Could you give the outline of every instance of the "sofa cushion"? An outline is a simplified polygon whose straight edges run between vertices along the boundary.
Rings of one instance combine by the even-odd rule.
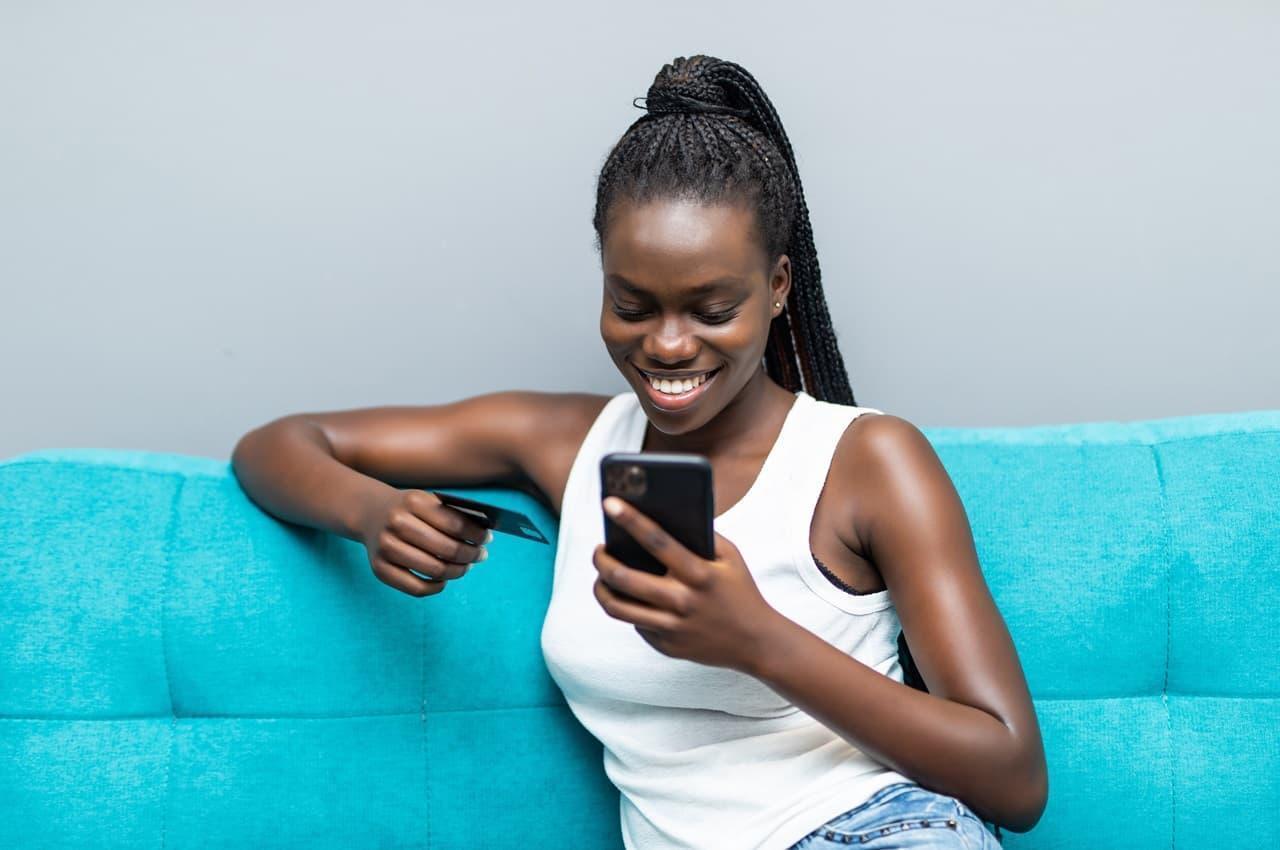
[[[255,846],[464,848],[520,838],[523,847],[619,847],[617,796],[602,774],[600,747],[578,726],[543,667],[538,641],[555,549],[497,534],[486,560],[436,598],[415,600],[376,581],[360,543],[277,520],[248,501],[225,461],[171,454],[58,448],[0,462],[0,846]],[[1050,771],[1049,805],[1034,831],[1003,834],[1009,848],[1280,847],[1280,759],[1280,626],[1280,410],[1144,421],[1016,428],[925,428],[966,506],[985,577],[1014,638],[1040,719]],[[463,492],[526,512],[553,541],[557,524],[541,504],[513,490],[479,488]]]

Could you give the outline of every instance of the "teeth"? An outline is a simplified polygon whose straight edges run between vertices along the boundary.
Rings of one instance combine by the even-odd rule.
[[[689,378],[673,380],[649,376],[649,381],[654,389],[665,394],[678,395],[689,392],[704,383],[708,373]]]

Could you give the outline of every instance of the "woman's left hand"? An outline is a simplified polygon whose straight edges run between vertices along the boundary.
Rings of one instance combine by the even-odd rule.
[[[613,519],[669,570],[663,577],[624,564],[607,553],[603,545],[597,545],[592,558],[599,575],[594,584],[594,596],[609,616],[635,625],[640,635],[662,654],[751,673],[766,643],[765,632],[779,615],[764,599],[734,543],[715,532],[715,560],[703,559],[686,548],[652,520],[618,497],[607,497],[603,504]]]

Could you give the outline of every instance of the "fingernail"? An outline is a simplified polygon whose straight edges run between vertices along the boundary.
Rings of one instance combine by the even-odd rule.
[[[605,499],[603,505],[605,511],[610,515],[616,517],[621,513],[622,509],[620,500],[615,497],[611,496]]]
[[[486,534],[485,538],[483,542],[488,543],[492,541],[493,535],[491,530],[486,530]]]
[[[488,555],[487,548],[482,546],[480,549],[479,557],[475,560],[478,562],[487,559]]]

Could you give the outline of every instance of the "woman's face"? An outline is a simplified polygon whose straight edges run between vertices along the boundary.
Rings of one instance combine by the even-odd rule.
[[[735,205],[710,205],[684,200],[656,200],[638,204],[620,199],[612,209],[602,246],[603,298],[600,324],[602,338],[614,363],[636,391],[652,425],[668,434],[686,433],[704,425],[723,409],[761,368],[771,321],[782,310],[772,307],[775,301],[785,302],[790,283],[789,259],[784,255],[771,265],[755,232],[754,211]]]

